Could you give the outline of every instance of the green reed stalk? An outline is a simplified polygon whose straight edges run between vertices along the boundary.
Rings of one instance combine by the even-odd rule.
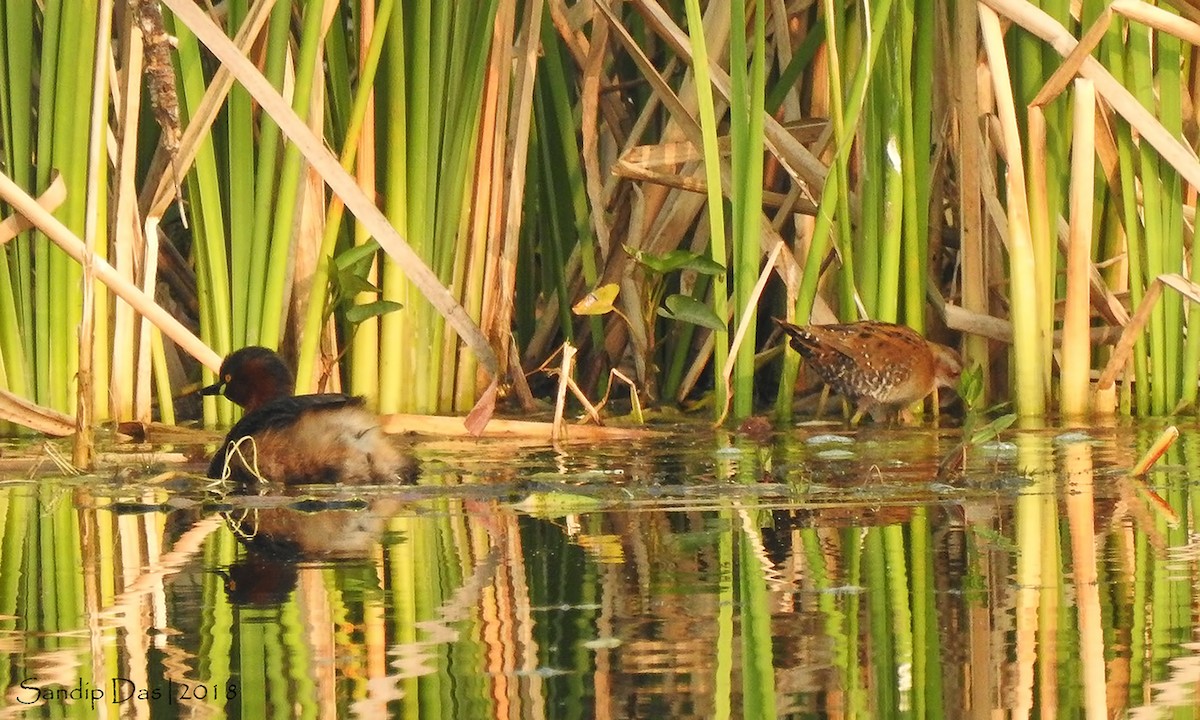
[[[31,325],[33,335],[34,401],[45,404],[50,403],[51,367],[55,363],[38,361],[51,356],[51,328],[49,312],[36,310],[48,308],[52,296],[49,269],[49,256],[53,249],[47,237],[35,232],[30,267],[32,280]],[[62,19],[62,3],[52,1],[45,5],[43,13],[40,77],[45,92],[38,92],[38,104],[36,138],[36,158],[51,158],[54,144],[52,134],[55,111],[54,91],[60,70],[57,59]],[[51,163],[39,163],[35,168],[36,177],[32,187],[35,190],[47,187],[50,177]]]
[[[931,541],[932,533],[928,507],[915,508],[909,528],[911,583],[913,618],[912,632],[913,650],[913,677],[923,681],[914,685],[914,717],[944,717],[941,652],[937,603],[938,592]]]
[[[17,617],[21,583],[25,579],[26,557],[33,550],[27,544],[28,533],[31,522],[37,520],[37,506],[33,499],[36,485],[10,485],[0,490],[0,534],[0,628],[6,631],[14,631]]]
[[[478,130],[479,105],[487,43],[480,38],[489,36],[496,3],[453,7],[424,0],[394,13],[384,76],[387,88],[384,99],[389,134],[387,146],[387,214],[392,223],[402,230],[416,253],[427,260],[445,283],[454,273],[454,257],[467,251],[458,238],[469,238],[462,220],[465,179]],[[384,411],[435,412],[440,400],[450,399],[449,386],[455,374],[444,369],[435,359],[443,353],[444,322],[391,263],[384,266],[383,287],[385,299],[400,303],[404,309],[385,315],[381,323],[380,407]],[[459,94],[459,102],[448,104],[433,99]]]
[[[909,578],[910,570],[905,544],[905,529],[900,525],[889,525],[882,528],[883,540],[886,556],[888,603],[893,635],[892,644],[895,666],[911,668],[914,656],[913,613],[912,597]],[[912,693],[911,688],[900,692],[905,693]]]
[[[284,158],[276,191],[276,204],[263,283],[258,289],[263,295],[258,342],[269,347],[277,347],[281,340],[286,316],[287,280],[294,233],[293,224],[303,200],[300,185],[302,164],[300,150],[295,144],[289,143],[285,146]],[[295,73],[295,88],[292,100],[292,109],[302,118],[310,117],[312,93],[321,43],[321,23],[324,3],[306,3],[299,53]]]
[[[301,602],[286,602],[280,610],[278,618],[280,635],[279,643],[270,645],[272,670],[276,665],[280,668],[278,674],[272,673],[272,683],[279,683],[269,691],[271,697],[286,697],[290,699],[289,706],[298,717],[312,718],[320,716],[323,700],[319,700],[317,681],[310,669],[313,665],[313,645],[310,641],[311,630],[306,617],[301,616]]]
[[[807,322],[816,297],[821,263],[829,250],[830,230],[836,210],[835,201],[838,183],[830,181],[828,176],[821,192],[820,208],[815,224],[796,301],[795,312],[798,322]],[[892,6],[891,0],[884,0],[873,6],[866,52],[860,56],[860,61],[853,71],[853,77],[844,114],[843,126],[848,129],[857,127],[868,96],[867,85],[880,47]],[[798,354],[789,350],[784,355],[785,359],[776,401],[775,416],[780,420],[790,420],[792,395],[799,368]],[[830,169],[839,168],[838,172],[848,173],[852,144],[848,135],[837,147],[837,155]],[[830,36],[830,30],[828,26],[825,33]]]
[[[1025,184],[1024,160],[1015,99],[1008,68],[1007,52],[998,17],[994,13],[980,12],[981,34],[985,51],[993,69],[992,77],[1001,130],[1004,137],[1004,159],[1008,167],[1005,183],[1008,197],[1008,253],[1011,318],[1014,333],[1012,382],[1017,410],[1022,416],[1040,416],[1044,412],[1046,392],[1042,350],[1043,338],[1039,335],[1036,275],[1038,266],[1032,235],[1029,205],[1031,191]]]
[[[33,5],[32,0],[16,0],[0,5],[0,147],[5,170],[18,186],[33,188],[32,147],[32,60],[34,56]],[[32,381],[23,335],[30,329],[33,304],[29,295],[28,257],[31,234],[27,232],[10,242],[8,247],[0,251],[0,384],[16,394],[28,398]]]
[[[334,112],[333,127],[343,129],[342,145],[347,148],[355,135],[359,145],[368,152],[355,160],[355,174],[361,186],[375,192],[378,187],[377,166],[377,131],[374,88],[382,50],[382,41],[386,37],[393,3],[389,0],[374,7],[360,5],[353,15],[354,39],[346,44],[353,47],[351,65],[363,67],[359,72],[359,85],[348,109]],[[346,342],[350,347],[348,381],[355,392],[366,396],[373,405],[377,404],[379,385],[379,317],[368,317],[351,330],[352,337]],[[360,247],[372,241],[371,234],[357,218],[353,227],[352,240],[354,247]],[[321,328],[310,324],[304,334],[303,341],[315,343],[309,351],[315,354]],[[381,256],[377,253],[366,280],[379,287]],[[329,255],[323,251],[313,283],[324,282],[327,275],[320,273],[321,263],[328,263]],[[355,302],[368,303],[379,300],[377,293],[360,293]],[[352,85],[348,77],[345,82],[345,89],[348,93]],[[355,124],[356,112],[364,118]],[[309,303],[316,302],[315,296],[310,295]],[[337,83],[332,73],[329,81]],[[357,109],[360,102],[364,105],[361,111]],[[309,305],[310,319],[313,308]]]
[[[733,222],[733,287],[736,322],[750,306],[749,333],[738,349],[732,379],[733,417],[741,420],[753,412],[753,386],[756,350],[753,289],[759,274],[763,184],[763,139],[766,53],[765,44],[765,7],[755,1],[751,6],[754,16],[754,45],[752,57],[747,58],[746,27],[746,4],[740,0],[731,4],[731,70],[730,125],[732,177],[731,186]]]
[[[205,609],[198,624],[201,630],[196,666],[198,674],[206,678],[206,682],[224,686],[232,675],[232,665],[235,615],[225,587],[224,579],[210,572],[202,581],[200,607]],[[211,534],[203,546],[203,567],[227,567],[235,561],[238,543],[227,526],[221,530]],[[240,700],[226,698],[224,706],[233,703],[242,704]],[[239,695],[245,689],[239,682]],[[239,662],[246,663],[246,659],[239,657]]]
[[[325,107],[324,122],[328,142],[334,147],[343,147],[346,143],[345,128],[352,105],[352,91],[355,81],[352,62],[359,58],[359,53],[351,48],[353,29],[361,29],[359,21],[364,9],[357,3],[353,7],[341,8],[327,29],[324,39],[324,50],[323,54],[325,87]]]
[[[1200,332],[1188,332],[1183,357],[1181,399],[1181,404],[1187,404],[1198,410],[1197,405],[1198,383],[1200,383]],[[1193,223],[1193,228],[1190,263],[1190,280],[1195,283],[1200,283],[1200,223]],[[1200,328],[1200,304],[1191,303],[1188,310],[1188,328]],[[1195,210],[1200,211],[1200,199],[1192,205]]]
[[[713,682],[714,720],[727,720],[733,716],[732,711],[734,655],[733,651],[734,639],[733,609],[736,603],[734,588],[736,580],[733,559],[733,532],[721,533],[717,541],[718,583],[718,598],[716,640],[716,659]],[[737,517],[733,510],[727,507],[719,512],[724,527],[737,527]]]
[[[1143,141],[1138,148],[1138,154],[1142,195],[1142,219],[1144,223],[1145,242],[1141,249],[1144,254],[1147,286],[1165,267],[1165,253],[1163,248],[1167,226],[1165,204],[1169,200],[1164,197],[1157,152]],[[1160,300],[1152,310],[1148,330],[1151,372],[1150,381],[1150,413],[1163,414],[1169,411],[1166,380],[1167,370],[1166,314],[1164,301]],[[1131,23],[1128,28],[1129,42],[1127,49],[1133,91],[1138,100],[1147,107],[1155,107],[1154,77],[1150,29],[1139,23]],[[1145,409],[1139,406],[1139,413],[1145,413]]]
[[[1183,137],[1183,71],[1185,64],[1180,40],[1169,32],[1158,32],[1155,36],[1157,59],[1155,65],[1154,86],[1158,101],[1158,119],[1174,137]],[[1183,239],[1184,225],[1182,210],[1183,190],[1181,178],[1171,165],[1161,157],[1157,157],[1162,188],[1162,222],[1163,232],[1158,243],[1162,253],[1162,272],[1178,272],[1183,265],[1184,251]],[[1184,369],[1182,353],[1184,336],[1179,330],[1183,325],[1184,312],[1182,296],[1174,292],[1167,292],[1160,299],[1159,304],[1163,312],[1163,335],[1165,375],[1162,380],[1167,401],[1167,411],[1171,411],[1181,398],[1181,379]]]
[[[862,234],[863,259],[859,285],[868,314],[874,319],[893,321],[898,319],[900,292],[902,248],[907,242],[905,225],[911,212],[905,205],[906,169],[901,155],[904,116],[907,112],[907,96],[910,92],[904,75],[905,63],[901,61],[876,66],[870,86],[869,112],[865,124],[863,185],[877,184],[883,189],[868,196],[874,204],[863,207],[863,213],[871,215],[876,231]],[[886,30],[884,55],[899,59],[911,41],[911,34],[901,35],[901,22],[895,22]],[[896,7],[896,20],[904,15],[900,5]]]
[[[52,168],[61,172],[68,188],[67,198],[54,214],[81,238],[84,229],[89,121],[88,103],[79,104],[79,97],[89,97],[98,10],[95,0],[59,6],[55,1],[46,5],[46,34],[43,38],[42,79],[39,109],[50,114],[39,116],[38,190],[47,186]],[[57,247],[49,248],[44,237],[40,243],[47,256],[42,265],[41,280],[48,284],[39,289],[40,306],[36,311],[46,336],[37,366],[50,365],[45,377],[49,384],[38,393],[40,399],[55,408],[72,412],[75,402],[75,376],[78,366],[77,328],[82,315],[80,296],[82,272],[80,267]],[[51,84],[46,84],[47,62],[53,65]],[[55,31],[50,30],[51,17],[58,23]]]
[[[522,266],[532,267],[533,250],[536,246],[546,258],[539,281],[546,288],[553,287],[556,293],[556,306],[564,338],[573,342],[574,331],[566,272],[568,252],[560,240],[571,236],[569,219],[565,217],[568,209],[559,201],[561,188],[570,186],[562,173],[565,169],[557,152],[558,145],[547,130],[558,126],[556,121],[548,119],[550,112],[546,102],[540,101],[545,96],[547,83],[539,83],[535,89],[534,120],[531,136],[537,161],[536,173],[531,173],[530,181],[535,183],[535,187],[527,187],[527,203],[536,197],[540,207],[534,216],[527,213],[525,217],[537,217],[537,226],[529,224],[526,236],[530,252],[521,252]],[[595,287],[597,274],[594,255],[581,249],[581,265],[588,287]],[[521,340],[528,341],[535,325],[537,308],[533,305],[525,315],[530,331],[521,335]],[[593,342],[599,342],[601,328],[598,323],[591,323],[595,326]],[[584,189],[580,178],[579,190]]]
[[[904,201],[904,182],[900,152],[901,109],[895,100],[899,87],[898,74],[901,63],[894,63],[884,75],[872,88],[883,111],[881,147],[870,148],[872,158],[878,166],[884,187],[882,222],[879,239],[879,284],[876,293],[877,302],[873,310],[875,319],[895,321],[898,317],[900,266],[905,214]],[[897,42],[906,43],[910,40],[906,38]]]
[[[1039,180],[1041,189],[1030,193],[1030,225],[1035,257],[1036,298],[1038,306],[1037,323],[1040,333],[1039,348],[1045,393],[1050,397],[1054,327],[1056,322],[1055,301],[1065,289],[1059,281],[1060,256],[1058,239],[1058,218],[1066,214],[1070,170],[1070,138],[1071,118],[1069,105],[1065,95],[1040,109],[1045,120],[1044,145],[1040,154],[1035,143],[1028,143],[1026,173],[1031,190],[1040,187],[1033,182]],[[1041,53],[1039,74],[1031,75],[1021,86],[1021,92],[1036,93],[1052,71],[1059,67],[1062,58],[1054,49],[1039,41],[1037,52]],[[1048,0],[1042,7],[1048,14],[1071,27],[1070,3],[1062,0]],[[1018,99],[1026,101],[1034,96],[1021,94]]]
[[[200,337],[222,356],[231,349],[230,318],[231,310],[228,265],[226,258],[225,227],[221,202],[221,178],[211,135],[201,140],[191,172],[187,177],[196,272],[197,294],[200,299]],[[181,112],[185,125],[192,109],[198,105],[205,89],[200,51],[196,37],[181,24],[175,24],[178,57],[176,70]],[[215,397],[205,396],[204,401],[204,415],[207,422],[212,422],[214,418],[222,425],[229,424],[233,416],[230,403],[215,403]],[[233,284],[239,289],[253,284],[253,279]],[[211,382],[214,376],[205,368],[203,375],[205,383]]]
[[[1127,252],[1128,286],[1131,306],[1137,308],[1143,299],[1147,285],[1144,269],[1144,236],[1139,209],[1138,184],[1135,174],[1134,155],[1136,148],[1132,138],[1132,131],[1126,123],[1116,123],[1116,133],[1121,194],[1120,200],[1124,231],[1124,242],[1117,241],[1114,251],[1119,248]],[[1141,414],[1151,407],[1151,376],[1148,364],[1148,341],[1145,332],[1139,334],[1133,353],[1134,380],[1133,387],[1134,403]],[[1132,72],[1126,70],[1127,62],[1122,24],[1113,22],[1101,47],[1103,60],[1114,76],[1128,87],[1132,86]],[[1123,412],[1128,412],[1128,403],[1122,403]],[[1128,384],[1123,384],[1123,391],[1128,392]]]
[[[238,304],[246,308],[246,345],[262,344],[260,335],[264,320],[264,288],[269,270],[267,266],[271,253],[272,222],[278,206],[285,204],[291,206],[295,201],[295,196],[280,196],[277,184],[280,178],[279,159],[281,133],[278,126],[266,113],[262,113],[258,132],[252,235],[251,244],[233,249],[231,270],[246,278],[247,282],[233,284],[234,292],[245,294]],[[283,87],[290,33],[292,0],[278,0],[268,21],[264,75],[277,90]],[[306,117],[306,110],[300,114]]]
[[[267,647],[274,632],[274,623],[265,622],[260,616],[266,612],[262,610],[243,610],[236,614],[232,632],[237,639],[238,703],[241,714],[250,717],[269,717],[267,698],[281,691],[285,693],[278,697],[286,697],[286,686],[272,685],[269,681]]]
[[[832,163],[826,181],[836,187],[836,207],[844,210],[833,214],[837,235],[837,246],[840,252],[839,291],[839,310],[843,317],[857,318],[859,314],[854,294],[863,285],[856,281],[856,275],[864,270],[874,273],[879,265],[868,260],[855,263],[855,246],[852,222],[849,166],[840,160],[849,161],[849,156],[842,157],[841,148],[851,145],[846,133],[853,133],[853,129],[847,127],[844,91],[842,81],[843,67],[840,57],[855,57],[862,42],[859,33],[846,31],[851,27],[858,28],[863,22],[856,18],[851,25],[845,14],[845,5],[825,1],[823,5],[824,22],[822,26],[827,37],[833,40],[828,45],[829,50],[827,79],[836,163]],[[875,235],[864,230],[861,237],[874,239]],[[874,243],[867,242],[868,252],[874,252]]]
[[[867,586],[878,591],[868,593],[868,622],[871,641],[869,666],[872,672],[872,681],[877,689],[872,706],[884,709],[885,714],[898,707],[896,680],[895,629],[888,614],[891,604],[889,594],[888,569],[883,528],[872,527],[865,532],[863,561],[866,567]]]
[[[450,100],[433,119],[436,127],[443,127],[438,192],[433,210],[439,232],[434,266],[448,286],[455,288],[457,297],[462,303],[470,295],[479,299],[468,304],[477,322],[481,315],[484,248],[473,242],[470,207],[473,197],[467,190],[476,164],[483,105],[484,76],[488,68],[489,43],[481,40],[491,36],[498,0],[483,3],[463,5],[440,3],[438,9],[454,6],[454,13],[439,19],[447,47],[440,55],[442,94]],[[454,351],[459,342],[453,333],[448,339],[445,319],[431,310],[429,314],[436,357],[442,358],[440,366],[434,361],[432,368],[438,380],[432,402],[439,413],[468,408],[475,402],[475,371],[463,376],[463,387],[456,388],[457,369],[460,363],[474,367],[476,360],[472,354],[461,355]],[[473,288],[464,288],[464,280],[469,264],[476,274]]]
[[[741,551],[738,565],[740,626],[742,641],[742,679],[743,717],[776,718],[776,680],[773,663],[770,596],[767,590],[763,568],[750,537],[743,531],[737,543]],[[735,36],[745,26],[734,23]]]
[[[879,92],[880,82],[871,82],[866,107],[859,132],[862,158],[859,186],[860,209],[859,216],[859,232],[855,233],[854,243],[856,250],[855,284],[867,316],[873,318],[878,317],[881,276],[884,271],[881,255],[885,240],[885,216],[887,184],[884,175],[886,168],[881,160],[886,154],[886,130],[885,115],[894,100],[885,92]],[[840,298],[839,313],[855,320],[860,314],[852,296]],[[849,168],[838,168],[839,176],[845,174]]]
[[[226,100],[225,140],[226,145],[224,178],[227,192],[226,200],[229,220],[229,269],[234,273],[248,272],[252,264],[253,238],[256,216],[256,186],[254,181],[257,147],[255,143],[254,108],[250,94],[238,83],[233,84]],[[247,327],[249,295],[259,276],[249,276],[253,282],[232,282],[229,323],[231,347],[240,347],[250,344]],[[230,0],[228,27],[240,27],[248,11],[248,0]],[[286,6],[287,2],[280,0],[279,5]]]
[[[902,245],[902,300],[897,317],[922,332],[925,324],[925,294],[929,263],[927,234],[930,190],[930,130],[933,83],[926,81],[932,74],[932,60],[935,11],[931,0],[922,0],[919,9],[904,3],[898,7],[900,38],[901,71],[898,78],[900,106],[899,149],[903,172],[904,241]],[[914,15],[924,21],[916,25]]]
[[[412,23],[407,27],[409,56],[408,108],[410,148],[410,163],[407,168],[410,206],[408,237],[421,256],[437,270],[437,241],[435,228],[438,179],[438,151],[433,145],[440,134],[441,103],[431,104],[434,88],[440,88],[445,79],[442,53],[444,28],[441,22],[443,3],[419,2],[414,5]],[[434,362],[435,334],[431,309],[423,302],[415,301],[412,309],[414,332],[411,340],[418,348],[412,359],[412,370],[415,383],[409,390],[412,408],[420,412],[432,412],[435,407],[432,396],[439,384],[437,370]]]
[[[390,222],[404,234],[418,254],[422,254],[413,236],[408,233],[408,193],[407,168],[409,161],[408,115],[406,97],[407,90],[405,11],[403,4],[396,6],[392,15],[384,57],[380,111],[385,127],[384,176],[385,212]],[[413,383],[410,370],[413,344],[407,341],[413,309],[409,307],[408,286],[398,266],[390,262],[382,262],[381,285],[384,299],[406,305],[404,310],[384,315],[380,320],[379,387],[379,411],[396,412],[401,409],[401,394],[406,380]]]
[[[708,54],[699,0],[686,0],[687,23],[692,53],[694,74],[702,135],[705,172],[708,200],[707,209],[710,237],[710,257],[716,262],[726,266],[728,256],[725,237],[724,206],[715,104],[712,93]],[[718,318],[728,318],[728,281],[724,274],[713,277],[712,292],[712,307]],[[716,331],[713,359],[713,367],[719,369],[724,367],[728,354],[728,328]],[[725,407],[723,389],[718,382],[715,390],[714,407],[718,413]],[[744,33],[744,25],[737,28],[735,33]]]
[[[570,237],[578,244],[582,276],[588,288],[596,287],[600,276],[596,263],[597,253],[595,233],[590,218],[586,187],[576,134],[569,68],[558,38],[551,23],[544,23],[542,41],[545,53],[539,63],[539,75],[535,91],[535,107],[540,96],[539,128],[542,132],[545,157],[542,164],[544,169],[553,163],[555,173],[544,177],[557,179],[544,188],[548,204],[546,210],[556,207],[572,211],[562,222],[570,221],[574,231],[568,234],[556,234],[550,237],[563,239],[556,248],[560,261],[548,269],[556,273],[555,284],[565,286],[566,259],[569,255]],[[568,340],[572,339],[573,331],[570,308],[572,299],[561,291],[558,298],[563,319],[563,332]],[[603,324],[598,317],[588,321],[592,342],[599,348],[603,335]],[[545,245],[548,239],[543,238],[540,244]]]
[[[176,422],[172,391],[163,343],[162,334],[158,328],[151,328],[151,343],[152,371],[155,384],[155,389],[158,399],[159,421],[165,424],[172,425]]]
[[[433,205],[429,195],[433,191],[426,173],[430,172],[430,128],[429,124],[431,7],[430,0],[420,0],[395,13],[392,21],[399,23],[390,33],[397,44],[397,52],[391,56],[389,99],[395,106],[390,122],[400,126],[389,128],[395,140],[389,142],[389,152],[395,150],[397,143],[404,143],[403,151],[394,156],[404,164],[388,169],[389,181],[404,177],[403,190],[387,188],[388,217],[403,232],[415,252],[427,261],[431,258],[431,228],[426,225],[427,209]],[[429,408],[418,400],[418,392],[428,396],[430,357],[433,343],[426,326],[426,311],[407,279],[389,262],[385,267],[383,286],[385,297],[404,306],[402,310],[385,316],[382,323],[381,356],[385,358],[395,353],[398,361],[395,371],[380,370],[380,404],[382,410],[426,412]],[[393,114],[402,110],[403,121]]]
[[[316,390],[312,383],[316,358],[319,351],[329,289],[330,261],[335,253],[339,230],[344,214],[344,204],[335,199],[328,210],[323,238],[316,268],[311,280],[304,324],[299,349],[296,375],[298,392]],[[341,153],[341,165],[349,172],[357,158],[362,129],[370,103],[371,95],[381,58],[394,0],[380,0],[376,13],[376,25],[362,66],[358,74],[359,83],[356,87],[344,130],[345,143]],[[367,392],[361,372],[352,375],[351,384],[357,392]]]

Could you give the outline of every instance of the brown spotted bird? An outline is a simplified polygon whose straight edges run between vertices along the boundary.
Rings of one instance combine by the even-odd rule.
[[[926,397],[939,387],[951,387],[957,382],[961,369],[961,360],[953,349],[927,340],[908,326],[876,321],[863,321],[845,324],[798,326],[775,318],[775,322],[789,335],[791,346],[804,357],[809,367],[836,392],[856,404],[855,424],[867,411],[877,420],[894,418],[903,410]]]

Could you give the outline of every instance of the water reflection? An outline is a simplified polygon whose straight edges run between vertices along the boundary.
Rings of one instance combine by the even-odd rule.
[[[856,433],[797,430],[759,442],[687,432],[685,442],[624,443],[616,447],[525,447],[496,443],[429,443],[415,447],[424,468],[417,487],[295,488],[289,493],[215,494],[203,478],[46,478],[0,483],[0,647],[8,667],[0,680],[5,716],[235,716],[608,717],[991,716],[999,709],[1021,717],[1092,710],[1148,717],[1194,713],[1196,566],[1188,513],[1200,439],[1187,432],[1152,474],[1147,487],[1122,475],[1153,434],[1129,428],[1006,432],[1007,447],[971,449],[961,473],[938,476],[939,463],[960,439],[954,431],[863,430]]]

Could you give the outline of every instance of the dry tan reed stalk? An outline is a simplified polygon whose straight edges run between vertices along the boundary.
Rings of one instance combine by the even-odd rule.
[[[543,2],[527,3],[522,20],[522,30],[515,46],[498,38],[511,37],[516,26],[516,2],[504,2],[497,9],[497,31],[485,89],[492,128],[480,127],[481,138],[486,132],[492,150],[488,155],[490,172],[476,173],[489,181],[479,191],[488,190],[488,209],[486,232],[482,288],[485,292],[480,300],[481,326],[497,352],[498,364],[511,380],[523,405],[530,405],[531,397],[520,365],[511,363],[513,344],[511,336],[522,213],[525,183],[516,179],[525,177],[531,128],[534,83],[541,28]]]
[[[37,204],[43,208],[46,212],[51,213],[59,207],[66,199],[67,190],[61,174],[55,171],[52,175],[50,186],[36,199]],[[17,214],[0,221],[0,245],[4,245],[21,233],[34,227],[33,223],[23,215]]]
[[[988,316],[987,273],[984,216],[981,200],[983,196],[982,166],[984,162],[984,148],[979,121],[982,114],[978,87],[978,24],[976,3],[954,3],[954,29],[949,34],[955,58],[953,80],[955,87],[952,97],[958,128],[958,141],[956,145],[956,165],[959,190],[959,217],[962,305],[965,310],[979,316]],[[964,343],[964,361],[984,367],[990,366],[988,345],[985,339],[968,335]]]
[[[124,41],[119,49],[121,70],[112,89],[118,149],[115,165],[115,191],[112,230],[112,264],[128,281],[136,283],[134,256],[145,251],[136,188],[138,129],[141,111],[144,47],[142,31],[137,21],[126,24],[120,36]],[[130,371],[135,365],[135,332],[136,314],[129,304],[118,299],[112,305],[112,349],[109,378],[109,404],[112,417],[119,420],[137,417],[136,401],[137,387],[130,387]]]
[[[75,432],[75,419],[71,416],[52,409],[40,406],[3,389],[0,389],[0,420],[11,422],[47,435],[65,437]]]
[[[385,432],[396,434],[415,434],[448,437],[473,437],[464,426],[461,418],[455,417],[400,414],[381,415],[381,426]],[[553,423],[493,418],[478,437],[524,439],[537,443],[545,443],[553,437]],[[573,442],[643,438],[661,436],[663,432],[649,428],[640,428],[569,424],[569,439],[557,435],[556,440],[568,439]]]

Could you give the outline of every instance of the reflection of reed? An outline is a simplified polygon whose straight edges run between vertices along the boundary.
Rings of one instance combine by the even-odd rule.
[[[1070,532],[1073,580],[1075,589],[1084,700],[1087,718],[1108,718],[1106,694],[1104,645],[1098,577],[1095,524],[1094,483],[1090,446],[1085,443],[1071,443],[1062,449],[1063,472],[1067,480],[1067,495],[1065,500]]]
[[[1143,487],[1163,492],[1160,509],[1131,490],[1122,470],[1152,438],[1091,429],[1088,435],[1043,429],[1015,431],[1017,455],[1001,460],[974,447],[954,487],[933,482],[939,439],[918,448],[928,462],[886,463],[892,434],[857,433],[851,458],[833,459],[806,444],[756,449],[788,457],[764,483],[763,454],[730,452],[703,466],[647,452],[621,466],[563,448],[538,454],[536,472],[509,466],[494,475],[438,476],[445,484],[383,495],[226,498],[247,511],[242,543],[217,517],[165,510],[191,501],[140,488],[112,507],[91,482],[69,500],[51,484],[1,486],[0,632],[16,631],[30,649],[10,661],[10,676],[56,686],[126,677],[133,685],[236,682],[243,696],[176,703],[188,715],[260,715],[299,708],[309,715],[476,717],[551,717],[570,707],[582,718],[842,715],[890,715],[904,710],[931,717],[978,717],[1004,710],[1017,715],[1075,717],[1098,708],[1144,716],[1194,708],[1196,544],[1191,542],[1190,479],[1200,464],[1200,435],[1185,433]],[[553,495],[552,474],[572,479],[568,519],[535,517],[555,504],[501,504],[531,488]],[[255,577],[266,589],[256,603],[238,604],[228,585]],[[9,679],[0,718],[11,716],[15,687]],[[153,703],[133,700],[128,714],[157,714]]]

